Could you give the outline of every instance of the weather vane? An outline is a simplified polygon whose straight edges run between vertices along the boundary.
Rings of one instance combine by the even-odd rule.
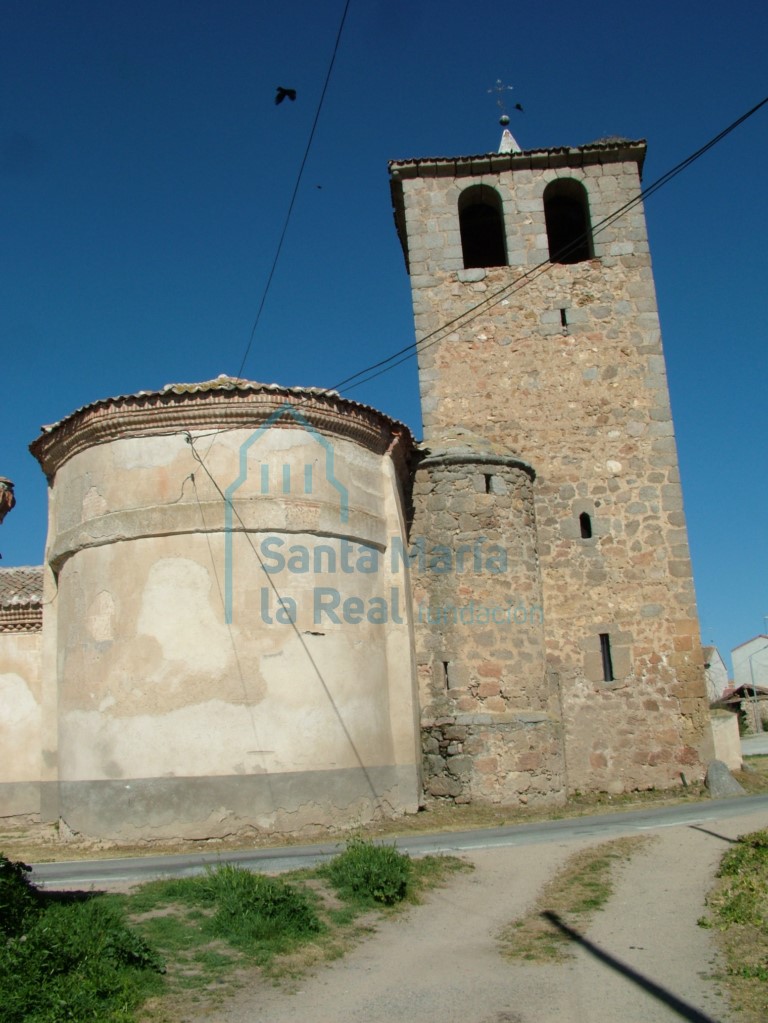
[[[506,91],[512,91],[514,87],[510,85],[504,85],[501,79],[497,79],[495,85],[487,91],[490,94],[495,92],[497,95],[497,105],[501,112],[499,123],[505,127],[509,124],[510,119],[506,112],[506,105],[504,101],[504,95]],[[515,103],[513,109],[524,113],[521,103]]]

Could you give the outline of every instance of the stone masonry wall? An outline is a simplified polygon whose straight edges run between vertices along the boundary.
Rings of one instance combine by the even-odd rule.
[[[526,803],[530,797],[554,803],[565,797],[559,703],[545,671],[542,596],[537,554],[531,470],[516,462],[468,461],[451,464],[451,455],[426,461],[416,473],[414,488],[415,515],[411,537],[415,635],[424,751],[424,783],[427,794],[467,802],[478,799],[491,802]]]
[[[701,773],[697,750],[706,724],[706,703],[694,591],[653,281],[642,209],[638,207],[594,238],[595,259],[573,265],[549,265],[546,273],[521,276],[548,258],[542,195],[547,182],[558,176],[576,177],[587,188],[593,225],[636,195],[640,187],[635,159],[601,165],[517,170],[480,179],[502,197],[510,266],[462,270],[457,204],[462,190],[478,178],[423,175],[402,181],[417,337],[431,339],[419,352],[426,443],[433,446],[458,425],[514,450],[536,466],[535,514],[542,587],[547,668],[559,691],[566,737],[566,766],[569,789],[611,791],[678,784],[681,771],[689,777]],[[615,678],[604,679],[600,635],[609,637]],[[583,538],[579,515],[589,515],[593,536]]]

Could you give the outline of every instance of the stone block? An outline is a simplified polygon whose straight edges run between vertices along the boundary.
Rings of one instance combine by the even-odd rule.
[[[470,777],[474,769],[474,758],[467,755],[456,755],[450,757],[446,764],[446,768],[449,774],[457,778],[466,779]]]
[[[733,777],[724,762],[720,760],[712,760],[708,766],[705,780],[705,784],[709,791],[710,795],[713,799],[726,798],[735,796],[746,795],[744,788]]]
[[[446,762],[444,758],[436,754],[428,754],[424,756],[424,763],[425,771],[428,776],[438,776],[442,774],[446,767]]]
[[[426,790],[431,796],[438,797],[455,797],[460,795],[463,790],[462,784],[458,779],[442,776],[430,779],[426,786]]]

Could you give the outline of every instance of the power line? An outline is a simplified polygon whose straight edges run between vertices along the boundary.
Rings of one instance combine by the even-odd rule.
[[[343,30],[351,0],[346,0],[346,2],[337,34],[331,58],[311,129],[297,176],[282,230],[254,322],[250,334],[249,339],[238,370],[237,379],[241,379],[243,370],[249,355],[272,282],[290,221],[305,167],[313,141],[326,94],[338,51]]]

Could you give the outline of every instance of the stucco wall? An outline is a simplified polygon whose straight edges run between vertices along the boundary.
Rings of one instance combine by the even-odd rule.
[[[750,686],[755,685],[768,689],[768,635],[759,635],[735,648],[731,651],[735,686],[746,685]]]
[[[714,758],[723,761],[730,770],[740,770],[743,762],[741,750],[738,715],[728,711],[712,711],[711,716],[711,723],[714,746]]]
[[[41,635],[39,631],[4,631],[0,626],[0,762],[3,766],[0,781],[0,817],[37,816],[40,811],[41,744],[41,676],[40,667]]]
[[[399,470],[390,456],[342,435],[324,434],[288,416],[286,421],[216,433],[213,444],[209,432],[120,437],[76,450],[57,470],[52,491],[48,560],[56,574],[56,613],[45,620],[57,648],[59,814],[74,831],[117,839],[220,835],[249,828],[289,832],[351,824],[376,814],[417,810],[420,794],[410,610]]]

